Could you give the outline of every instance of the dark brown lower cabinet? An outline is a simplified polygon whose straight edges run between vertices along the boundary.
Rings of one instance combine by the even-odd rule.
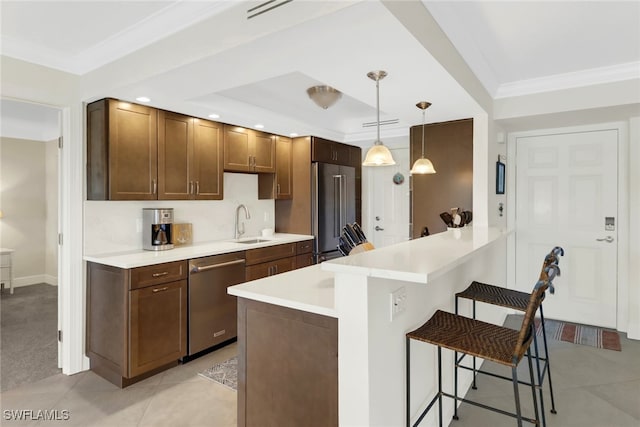
[[[338,319],[250,300],[238,297],[238,427],[284,426],[327,427],[338,426]]]
[[[179,359],[186,355],[187,343],[187,261],[175,262],[131,269],[123,269],[90,262],[87,266],[87,329],[86,352],[90,360],[91,370],[120,387],[125,387],[177,364]]]

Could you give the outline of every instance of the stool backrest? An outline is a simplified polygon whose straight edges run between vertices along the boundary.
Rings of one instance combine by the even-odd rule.
[[[535,332],[534,323],[535,314],[540,306],[544,297],[546,291],[552,284],[553,279],[561,273],[558,264],[549,264],[543,271],[539,280],[534,287],[524,316],[517,343],[513,356],[515,364],[521,359],[528,348]]]

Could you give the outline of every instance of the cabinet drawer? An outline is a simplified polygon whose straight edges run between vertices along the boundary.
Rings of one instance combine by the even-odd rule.
[[[178,261],[173,262],[136,268],[130,270],[130,289],[136,289],[157,284],[175,281],[187,278],[187,261]]]
[[[297,255],[296,258],[295,267],[296,269],[306,267],[312,265],[313,265],[313,254],[311,253],[306,253],[308,254]]]
[[[311,253],[313,248],[313,240],[308,240],[306,241],[298,242],[296,245],[296,254],[299,255],[309,253]]]
[[[246,265],[252,265],[282,258],[295,256],[296,252],[296,243],[289,243],[291,244],[286,244],[261,248],[251,249],[246,252]]]
[[[274,261],[256,264],[246,267],[245,280],[248,281],[255,280],[266,277],[293,270],[294,269],[295,257],[290,257],[286,258],[280,259]]]

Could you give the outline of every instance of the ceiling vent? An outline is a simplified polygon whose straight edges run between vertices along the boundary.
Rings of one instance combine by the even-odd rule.
[[[388,120],[381,120],[380,122],[380,126],[396,124],[399,123],[399,119],[390,119]],[[377,125],[377,122],[373,121],[375,122],[367,122],[362,124],[363,129],[364,128],[369,127],[373,127]]]
[[[271,11],[293,1],[294,0],[269,0],[247,10],[247,19],[251,19],[258,16]]]

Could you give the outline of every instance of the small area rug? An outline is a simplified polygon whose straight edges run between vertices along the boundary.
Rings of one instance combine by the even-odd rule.
[[[238,365],[237,357],[233,357],[223,362],[216,364],[212,367],[198,374],[199,375],[206,378],[221,384],[237,392],[237,363]]]
[[[545,324],[546,334],[548,338],[567,342],[611,350],[621,351],[620,337],[617,331],[609,330],[597,327],[576,324],[553,320],[545,319]],[[542,330],[540,326],[540,321],[536,317],[536,328],[538,337],[542,335]]]

